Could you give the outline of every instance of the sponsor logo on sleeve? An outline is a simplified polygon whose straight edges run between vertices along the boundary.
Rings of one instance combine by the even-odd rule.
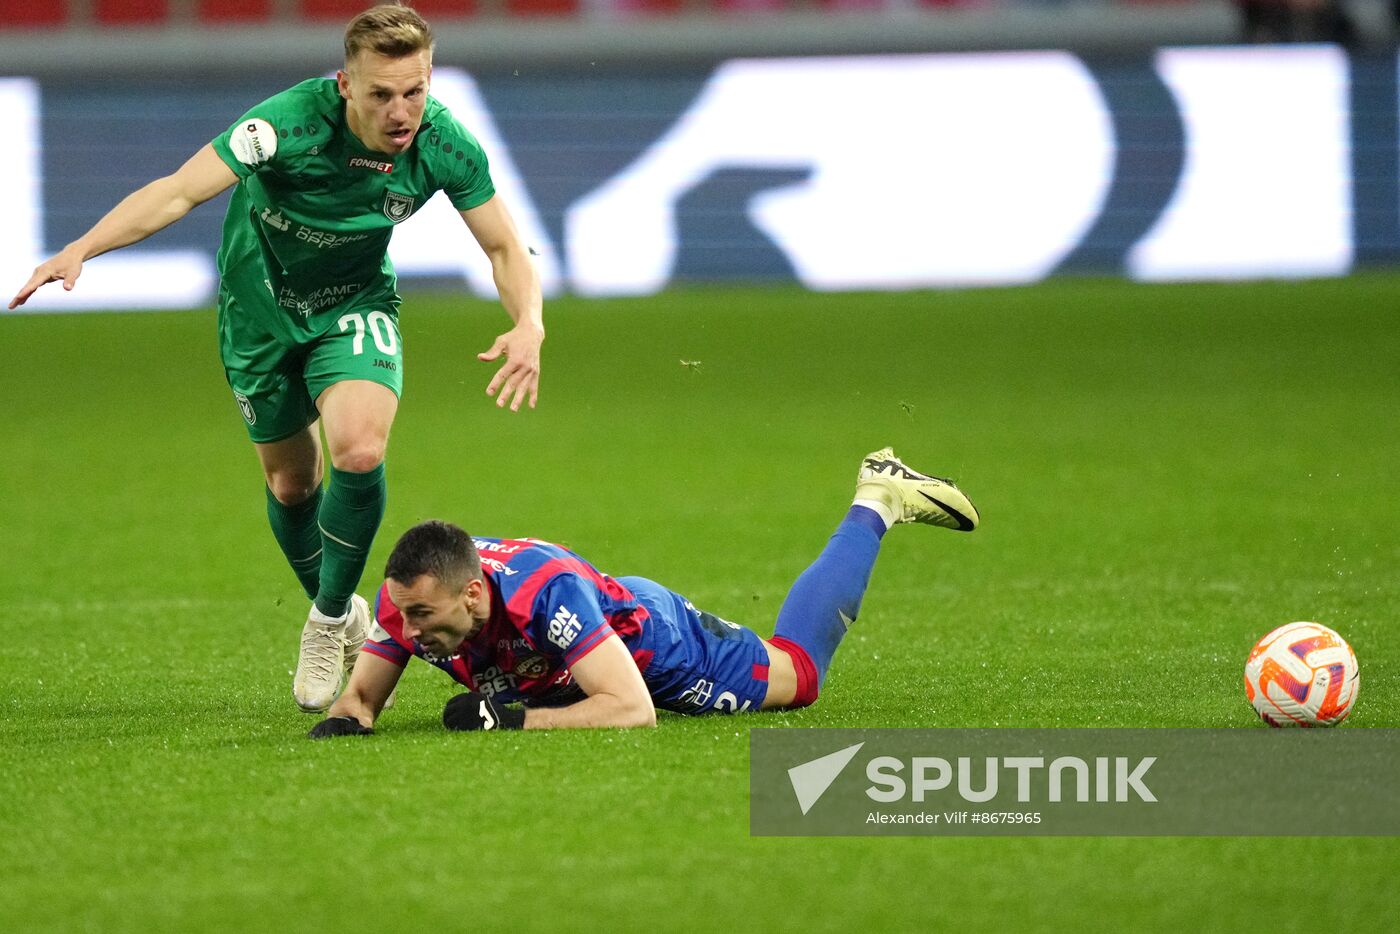
[[[243,123],[233,130],[229,142],[230,149],[239,162],[245,165],[254,167],[269,162],[276,153],[278,142],[277,134],[269,123],[256,117]]]
[[[570,647],[581,631],[582,625],[577,616],[569,611],[566,606],[561,604],[550,623],[548,629],[548,637],[551,642],[561,649],[566,650]]]

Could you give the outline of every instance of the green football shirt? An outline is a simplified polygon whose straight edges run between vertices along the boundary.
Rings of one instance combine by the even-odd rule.
[[[323,329],[311,320],[318,312],[363,301],[396,300],[394,271],[386,253],[394,226],[416,213],[436,191],[444,191],[457,210],[468,210],[487,202],[494,194],[487,160],[479,144],[439,102],[429,97],[420,129],[408,151],[392,156],[366,149],[347,127],[344,103],[332,78],[309,79],[255,106],[211,144],[238,178],[226,215],[218,266],[224,288],[236,297],[241,308],[259,311],[270,329],[295,340],[296,333]]]

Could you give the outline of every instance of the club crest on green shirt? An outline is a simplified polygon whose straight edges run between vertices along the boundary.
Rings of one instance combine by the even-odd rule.
[[[392,222],[397,223],[410,216],[414,206],[414,199],[410,196],[401,194],[391,191],[387,191],[383,207],[383,212]]]
[[[244,394],[234,390],[234,395],[243,416],[248,424],[251,426],[256,424],[256,413],[249,398]]]

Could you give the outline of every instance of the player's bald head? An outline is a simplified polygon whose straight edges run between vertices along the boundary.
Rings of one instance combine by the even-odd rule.
[[[390,555],[385,570],[385,577],[406,586],[426,575],[434,577],[452,592],[460,591],[472,580],[480,579],[482,575],[480,557],[470,536],[460,527],[441,520],[430,520],[414,526],[401,536]]]
[[[371,52],[390,58],[399,58],[424,51],[431,53],[434,40],[429,26],[415,10],[398,3],[387,3],[375,6],[356,16],[347,26],[344,39],[345,61],[348,69],[362,52]]]

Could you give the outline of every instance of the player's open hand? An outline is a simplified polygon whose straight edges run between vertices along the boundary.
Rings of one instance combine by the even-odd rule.
[[[497,397],[497,407],[504,407],[509,400],[511,411],[518,411],[522,403],[528,399],[530,408],[534,408],[537,402],[540,366],[540,347],[544,338],[544,330],[529,324],[521,324],[497,337],[489,351],[477,355],[480,361],[489,362],[505,357],[506,361],[491,380],[486,390],[487,395]]]
[[[50,282],[62,280],[65,290],[71,291],[81,274],[83,267],[83,259],[80,252],[70,246],[55,256],[38,266],[29,279],[7,306],[12,310],[24,304],[37,289]]]

